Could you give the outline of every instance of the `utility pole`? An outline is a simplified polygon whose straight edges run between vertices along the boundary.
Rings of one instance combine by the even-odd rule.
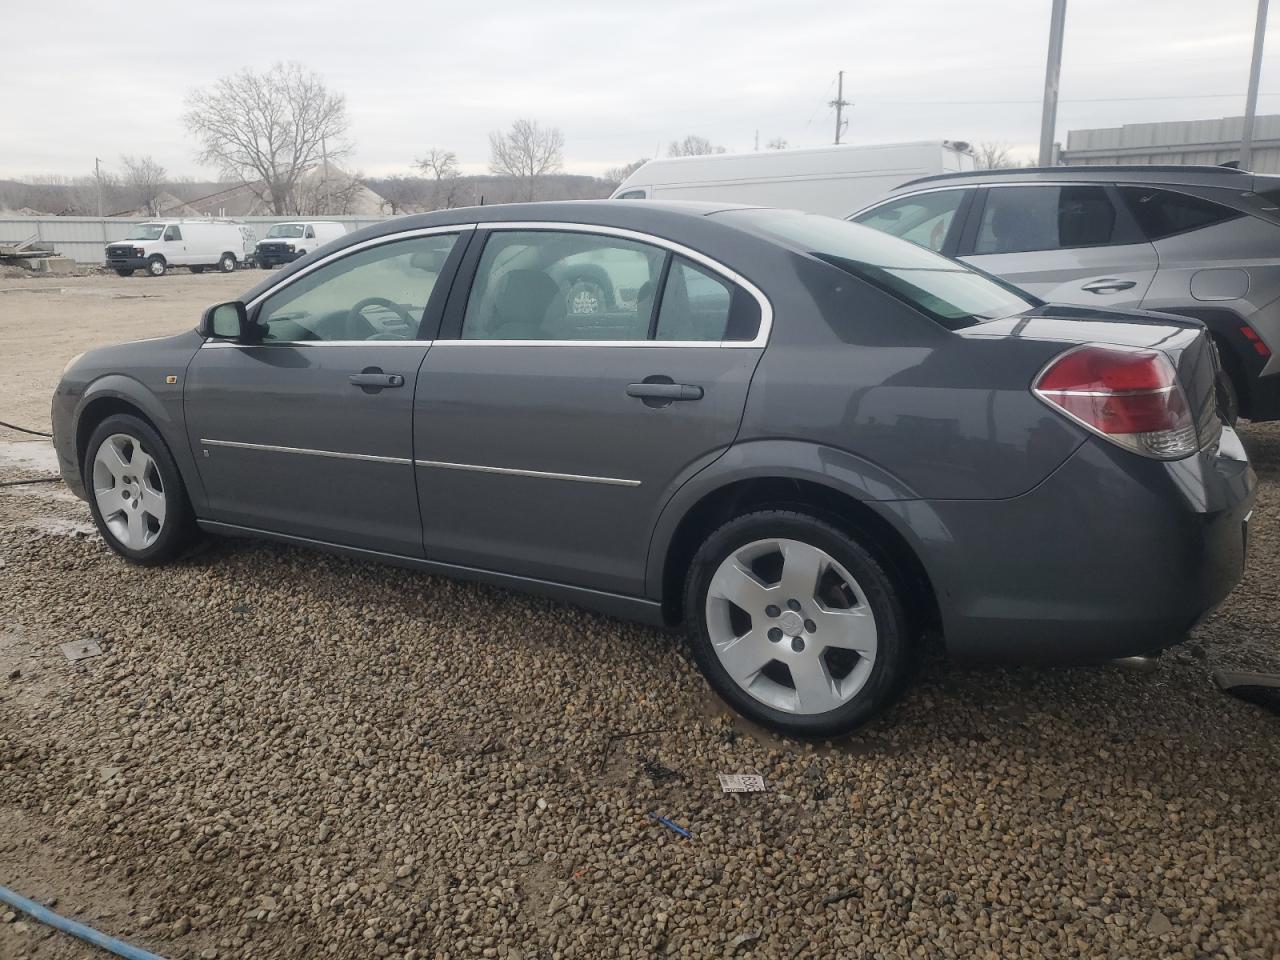
[[[323,175],[324,201],[324,208],[323,215],[331,215],[330,207],[329,178],[329,171],[327,155],[327,142],[326,138],[322,137]]]
[[[1050,166],[1053,162],[1053,148],[1058,100],[1060,71],[1066,10],[1066,0],[1053,0],[1052,7],[1044,93],[1038,164],[1042,166]]]
[[[102,186],[101,171],[100,167],[101,163],[100,159],[95,157],[95,175],[96,187],[97,213],[99,218],[103,218]]]
[[[838,71],[837,96],[835,100],[829,102],[829,106],[834,107],[836,112],[835,131],[835,138],[834,143],[838,146],[841,142],[841,136],[847,124],[843,119],[843,108],[852,104],[843,98],[843,79],[844,71]]]
[[[754,147],[755,151],[759,152],[759,132],[756,128],[754,142]]]
[[[1268,8],[1268,0],[1259,0],[1258,5],[1253,47],[1239,160],[1239,168],[1243,170],[1251,170],[1251,157],[1259,83]]]

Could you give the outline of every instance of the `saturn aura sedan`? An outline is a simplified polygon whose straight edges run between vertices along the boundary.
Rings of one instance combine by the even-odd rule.
[[[1082,662],[1153,653],[1175,642],[1232,589],[1242,572],[1255,479],[1237,436],[1215,410],[1216,354],[1200,322],[1171,316],[1052,306],[934,252],[861,226],[818,216],[759,208],[603,201],[482,207],[394,219],[324,245],[233,301],[209,308],[195,329],[174,337],[89,351],[68,365],[54,399],[55,440],[64,480],[88,502],[107,546],[135,564],[175,559],[199,531],[266,538],[521,589],[658,625],[686,625],[693,657],[718,694],[742,714],[789,734],[814,737],[846,733],[889,703],[907,675],[923,630],[938,628],[955,656],[997,661]]]

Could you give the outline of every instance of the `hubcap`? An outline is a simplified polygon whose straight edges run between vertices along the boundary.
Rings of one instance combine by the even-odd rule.
[[[863,688],[872,670],[878,648],[878,632],[874,616],[860,586],[847,570],[825,551],[804,542],[782,538],[756,541],[734,550],[716,569],[707,595],[705,615],[710,638],[719,661],[734,682],[753,698],[778,710],[801,715],[823,714],[848,702]]]
[[[99,447],[93,461],[92,481],[94,496],[105,526],[112,536],[125,547],[134,550],[142,550],[154,543],[163,528],[166,511],[166,499],[158,468],[153,458],[144,451],[139,441],[129,435],[115,434],[107,438]]]

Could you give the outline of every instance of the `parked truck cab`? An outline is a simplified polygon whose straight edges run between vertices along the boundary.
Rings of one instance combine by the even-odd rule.
[[[140,268],[152,276],[163,276],[171,266],[186,266],[194,273],[201,273],[207,268],[215,268],[223,272],[231,272],[247,261],[253,242],[251,228],[246,234],[244,226],[229,220],[150,220],[134,225],[124,240],[110,243],[106,248],[106,266],[114,270],[121,276],[129,276]]]
[[[292,221],[273,225],[268,231],[265,238],[257,244],[256,257],[259,267],[271,268],[290,262],[303,256],[329,241],[345,235],[346,229],[342,224],[334,221]]]

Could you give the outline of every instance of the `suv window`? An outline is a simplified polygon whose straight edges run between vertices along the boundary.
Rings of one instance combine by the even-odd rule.
[[[425,307],[458,235],[442,234],[399,240],[358,251],[315,270],[268,297],[257,311],[257,322],[264,342],[367,340],[389,341],[417,339]]]
[[[719,341],[725,339],[729,324],[734,290],[730,284],[682,257],[677,256],[672,263],[663,292],[656,328],[656,339],[680,341]]]
[[[905,239],[934,251],[940,251],[945,243],[950,227],[964,195],[964,189],[935,191],[906,197],[880,205],[853,218],[856,222],[888,234]]]
[[[178,241],[182,239],[182,235],[180,229],[176,225],[172,225],[166,228],[164,236],[164,241]]]
[[[1120,194],[1148,240],[1157,240],[1184,232],[1226,222],[1243,217],[1244,213],[1205,199],[1165,189],[1135,186],[1119,186]]]
[[[631,190],[619,195],[616,199],[643,199],[647,196],[645,190],[641,189]]]
[[[973,253],[977,255],[1065,249],[1112,244],[1116,229],[1117,213],[1104,187],[1096,185],[993,186],[985,191],[986,198]]]
[[[1010,316],[1038,306],[1040,302],[968,266],[915,245],[847,221],[791,211],[754,209],[722,212],[716,215],[775,239],[848,272],[913,307],[948,329],[957,329],[988,320]]]
[[[461,339],[534,340],[648,340],[654,300],[667,252],[651,245],[615,237],[570,231],[495,231],[489,238],[482,253],[464,317]]]

